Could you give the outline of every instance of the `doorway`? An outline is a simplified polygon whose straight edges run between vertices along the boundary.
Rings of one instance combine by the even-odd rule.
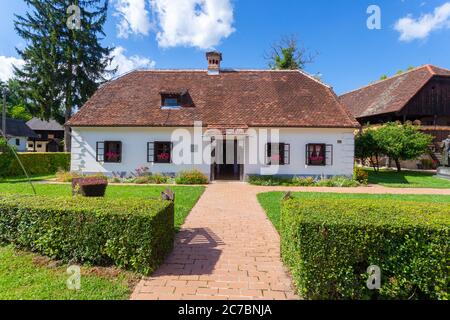
[[[212,179],[212,180],[231,181],[243,181],[244,166],[240,160],[242,156],[238,153],[243,151],[239,148],[238,138],[231,139],[224,137],[224,139],[217,140],[213,151]]]

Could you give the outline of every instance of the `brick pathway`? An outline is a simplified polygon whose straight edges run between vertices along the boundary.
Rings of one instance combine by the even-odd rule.
[[[299,299],[294,294],[290,278],[280,259],[279,237],[257,200],[256,195],[261,192],[280,191],[384,194],[423,194],[450,195],[450,189],[399,189],[376,186],[350,188],[259,187],[241,183],[221,183],[208,186],[204,194],[189,216],[176,239],[175,249],[165,262],[152,276],[141,281],[130,298],[138,300],[221,299]]]
[[[174,250],[161,267],[149,278],[142,280],[136,288],[131,298],[137,300],[218,299],[222,300],[247,299],[299,299],[294,294],[290,278],[280,259],[279,236],[256,199],[256,189],[241,183],[211,184],[187,219],[181,231],[177,236]]]

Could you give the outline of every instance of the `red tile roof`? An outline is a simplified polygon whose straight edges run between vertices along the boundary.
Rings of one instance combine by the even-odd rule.
[[[213,125],[260,127],[344,127],[352,128],[360,126],[341,103],[331,88],[302,72],[298,71],[221,71],[220,75],[211,76],[205,71],[179,71],[135,71],[108,83],[99,89],[94,95],[66,125],[74,127],[93,127],[97,126],[110,127],[127,127],[131,126],[150,127],[168,127],[193,126],[194,121],[202,121],[204,126]],[[190,102],[187,107],[176,110],[161,110],[161,92],[177,91],[181,88],[186,89]]]
[[[450,76],[450,70],[440,68],[430,65],[426,65],[382,81],[375,83],[340,96],[341,103],[347,107],[354,117],[360,118],[400,111],[434,76]]]

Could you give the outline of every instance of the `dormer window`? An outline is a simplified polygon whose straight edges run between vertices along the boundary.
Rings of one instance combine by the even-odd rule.
[[[161,108],[167,110],[176,110],[186,106],[187,104],[187,90],[185,89],[180,89],[178,90],[164,90],[160,92],[161,96]]]
[[[173,109],[181,108],[180,97],[163,97],[162,100],[162,108]]]

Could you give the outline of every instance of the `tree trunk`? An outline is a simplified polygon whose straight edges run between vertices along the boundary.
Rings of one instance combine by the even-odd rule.
[[[71,131],[70,127],[66,126],[64,126],[64,151],[70,153],[71,151]],[[66,123],[70,120],[71,116],[72,110],[70,106],[66,105],[65,118],[65,123]]]
[[[398,173],[399,172],[401,172],[401,167],[400,160],[399,159],[395,159],[395,161]]]

